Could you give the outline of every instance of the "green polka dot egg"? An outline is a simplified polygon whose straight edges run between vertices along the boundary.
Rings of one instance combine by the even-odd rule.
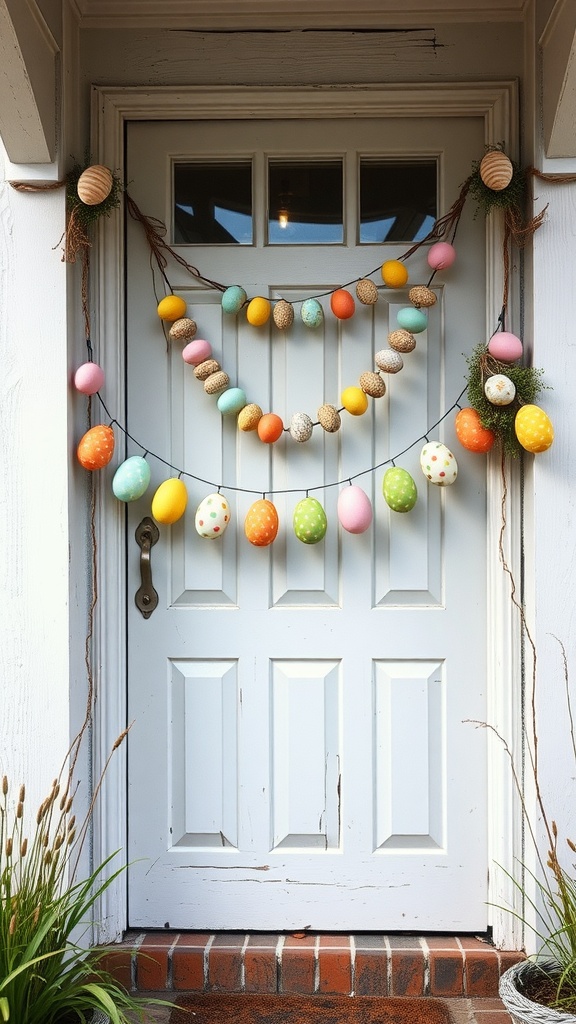
[[[325,512],[319,501],[312,497],[306,497],[299,502],[294,511],[293,526],[296,537],[305,544],[316,544],[324,538],[327,528],[327,520]]]
[[[404,469],[397,467],[390,467],[384,475],[382,487],[384,497],[389,507],[395,512],[409,512],[417,502],[417,488],[412,476]]]

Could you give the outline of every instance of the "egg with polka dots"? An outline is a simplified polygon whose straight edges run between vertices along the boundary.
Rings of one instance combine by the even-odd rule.
[[[554,430],[548,415],[540,408],[532,404],[527,404],[518,410],[515,420],[515,432],[520,445],[529,452],[538,453],[548,450],[552,445],[554,438]]]
[[[264,547],[270,545],[276,538],[279,526],[278,513],[273,503],[265,499],[260,499],[252,504],[246,516],[244,527],[246,537],[251,544],[258,547]]]
[[[212,493],[205,497],[198,506],[195,517],[195,528],[200,537],[207,539],[217,539],[223,535],[231,519],[231,510],[229,504],[224,496],[218,493]]]
[[[327,519],[325,511],[319,501],[312,497],[306,497],[299,502],[294,510],[293,523],[294,533],[299,540],[306,544],[316,544],[324,538],[327,528]]]
[[[442,442],[434,441],[425,443],[421,451],[420,462],[422,471],[429,482],[439,486],[445,486],[453,484],[457,478],[458,468],[456,460],[452,452]]]
[[[417,499],[417,490],[415,482],[409,472],[400,467],[391,467],[384,473],[382,488],[384,498],[389,507],[394,511],[404,513],[408,512],[415,506]]]

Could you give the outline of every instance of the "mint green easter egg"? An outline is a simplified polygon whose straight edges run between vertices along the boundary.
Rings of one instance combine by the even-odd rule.
[[[305,544],[316,544],[324,538],[327,528],[327,520],[325,512],[319,501],[311,496],[301,500],[297,505],[294,511],[293,526],[296,537]]]

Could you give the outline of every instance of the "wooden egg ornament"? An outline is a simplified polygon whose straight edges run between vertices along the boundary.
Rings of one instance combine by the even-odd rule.
[[[179,478],[169,478],[159,485],[152,499],[151,512],[154,519],[161,524],[170,525],[179,520],[184,514],[187,504],[188,497],[185,483]]]
[[[279,526],[278,513],[273,503],[266,499],[260,499],[253,503],[246,516],[244,525],[245,535],[249,542],[255,546],[262,547],[270,545],[276,538]]]
[[[239,429],[245,432],[249,432],[257,429],[258,424],[263,415],[263,412],[260,406],[254,403],[250,403],[243,408],[239,413],[237,423]]]
[[[348,532],[354,534],[364,533],[370,527],[373,516],[372,504],[366,492],[358,486],[350,485],[342,490],[339,495],[337,505],[337,512],[340,525]]]
[[[301,308],[301,319],[304,325],[309,328],[315,329],[322,325],[324,318],[324,314],[323,309],[319,301],[312,298],[303,301]]]
[[[548,450],[554,441],[554,432],[552,424],[546,413],[540,407],[530,404],[520,408],[515,419],[515,432],[520,445],[529,452],[538,453]]]
[[[169,330],[169,338],[173,341],[189,341],[194,338],[197,332],[197,327],[196,323],[192,318],[184,317],[173,322]]]
[[[491,338],[488,344],[488,351],[491,356],[498,361],[508,363],[513,362],[521,358],[523,350],[522,342],[520,338],[509,332],[501,331],[494,334]]]
[[[351,386],[344,389],[341,395],[341,404],[351,415],[358,416],[363,415],[366,411],[368,407],[368,401],[366,393],[359,387]]]
[[[382,488],[384,498],[389,507],[394,511],[404,513],[408,512],[415,506],[417,499],[417,490],[415,482],[410,474],[405,470],[399,467],[391,467],[384,473]]]
[[[364,278],[358,281],[356,287],[356,295],[358,299],[362,304],[369,305],[375,304],[378,299],[378,290],[375,284],[372,280]]]
[[[397,314],[397,321],[400,328],[414,334],[421,333],[427,329],[428,323],[427,314],[422,310],[412,306],[401,308]]]
[[[197,366],[209,360],[212,355],[212,348],[210,343],[204,339],[194,339],[185,346],[182,352],[182,357],[185,362],[190,365]]]
[[[455,262],[456,256],[456,252],[454,248],[450,243],[442,242],[437,242],[430,247],[427,257],[427,262],[434,271],[448,268]]]
[[[327,519],[325,511],[319,501],[312,497],[306,497],[299,502],[294,510],[293,521],[294,533],[299,540],[307,544],[316,544],[324,538],[327,528]]]
[[[306,413],[300,412],[296,412],[292,417],[290,422],[289,431],[292,438],[297,442],[302,443],[308,441],[312,435],[313,431],[313,423],[311,418]]]
[[[369,396],[373,398],[379,398],[384,396],[386,392],[386,385],[380,374],[372,371],[368,371],[360,375],[359,382],[359,387]]]
[[[273,413],[266,413],[259,419],[256,430],[261,441],[268,444],[274,444],[281,436],[284,429],[283,422],[280,416]]]
[[[212,493],[203,499],[198,506],[195,515],[195,528],[200,537],[211,540],[220,538],[226,530],[231,518],[231,509],[225,497],[219,493]]]
[[[246,395],[243,389],[236,387],[226,389],[219,395],[217,402],[217,407],[222,415],[237,415],[246,405]]]
[[[92,395],[98,392],[104,383],[104,373],[99,364],[89,361],[79,366],[74,375],[74,386],[80,392],[87,395]]]
[[[271,312],[271,303],[266,297],[257,296],[250,301],[247,308],[246,316],[249,323],[253,326],[262,326],[268,322]]]
[[[187,307],[186,301],[181,297],[175,294],[171,294],[164,297],[158,304],[157,309],[157,313],[161,320],[169,322],[174,322],[184,317]]]
[[[245,291],[241,286],[234,285],[227,288],[223,293],[221,299],[221,305],[223,312],[234,315],[238,313],[247,301],[247,295]]]
[[[108,167],[101,165],[92,165],[84,170],[80,175],[77,184],[77,192],[80,199],[84,204],[91,206],[97,205],[105,201],[109,196],[113,186],[113,176]]]
[[[115,439],[113,429],[109,426],[101,424],[93,427],[84,434],[77,447],[77,459],[85,469],[92,471],[100,469],[108,465],[114,455]]]
[[[381,268],[381,272],[382,278],[387,287],[396,289],[404,287],[408,280],[408,271],[404,263],[398,260],[389,260],[384,262]]]
[[[508,377],[503,374],[496,374],[491,376],[485,381],[484,388],[484,392],[487,399],[490,403],[496,406],[507,406],[513,402],[516,394],[516,388],[513,382]]]
[[[341,423],[341,418],[337,409],[333,405],[325,404],[318,409],[317,418],[324,431],[328,433],[335,433],[340,429]]]
[[[355,300],[351,293],[345,289],[338,289],[331,294],[330,301],[331,310],[336,317],[341,320],[349,319],[354,315],[355,309]]]
[[[112,481],[112,491],[117,499],[124,502],[130,502],[138,499],[143,496],[149,486],[151,475],[150,467],[146,459],[141,456],[132,456],[124,461],[117,469]]]
[[[414,350],[416,346],[416,341],[412,333],[404,329],[399,329],[389,334],[388,341],[390,348],[397,352],[406,354]]]
[[[501,191],[509,185],[513,176],[513,165],[507,155],[500,150],[491,150],[484,155],[479,167],[479,174],[482,181],[486,187],[493,191]]]
[[[384,372],[394,374],[400,371],[403,367],[403,359],[399,352],[392,349],[384,349],[379,351],[375,355],[375,362],[379,369]],[[416,343],[414,342],[414,348]]]
[[[445,486],[453,484],[457,478],[458,468],[455,457],[445,444],[436,441],[426,442],[421,451],[420,458],[420,464],[422,471],[429,482],[438,486]]]
[[[462,446],[469,451],[479,453],[485,453],[491,450],[495,442],[496,438],[494,431],[483,426],[478,412],[474,408],[467,407],[460,410],[455,419],[455,429],[458,440]]]
[[[294,310],[292,304],[283,299],[282,299],[275,303],[273,311],[273,321],[277,328],[281,330],[285,330],[292,326],[294,319]]]
[[[436,304],[436,295],[426,286],[420,285],[411,288],[408,294],[409,300],[417,307],[422,307],[429,308]]]

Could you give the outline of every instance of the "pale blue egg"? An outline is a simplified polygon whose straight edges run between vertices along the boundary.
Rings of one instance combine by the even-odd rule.
[[[322,306],[316,299],[310,298],[302,302],[301,313],[301,318],[306,327],[317,328],[322,324],[324,317]]]
[[[241,286],[235,285],[227,288],[222,295],[221,301],[221,305],[224,312],[230,314],[237,314],[247,301],[247,294]]]
[[[235,387],[226,389],[220,396],[217,401],[218,408],[222,415],[237,414],[247,405],[246,393],[241,388]]]
[[[149,486],[151,474],[150,466],[142,456],[133,456],[124,461],[117,469],[112,482],[112,490],[118,500],[128,502],[136,500],[142,496]]]
[[[397,317],[397,321],[400,327],[414,334],[420,333],[426,330],[428,325],[428,321],[426,313],[421,310],[414,307],[404,307],[398,311]]]

